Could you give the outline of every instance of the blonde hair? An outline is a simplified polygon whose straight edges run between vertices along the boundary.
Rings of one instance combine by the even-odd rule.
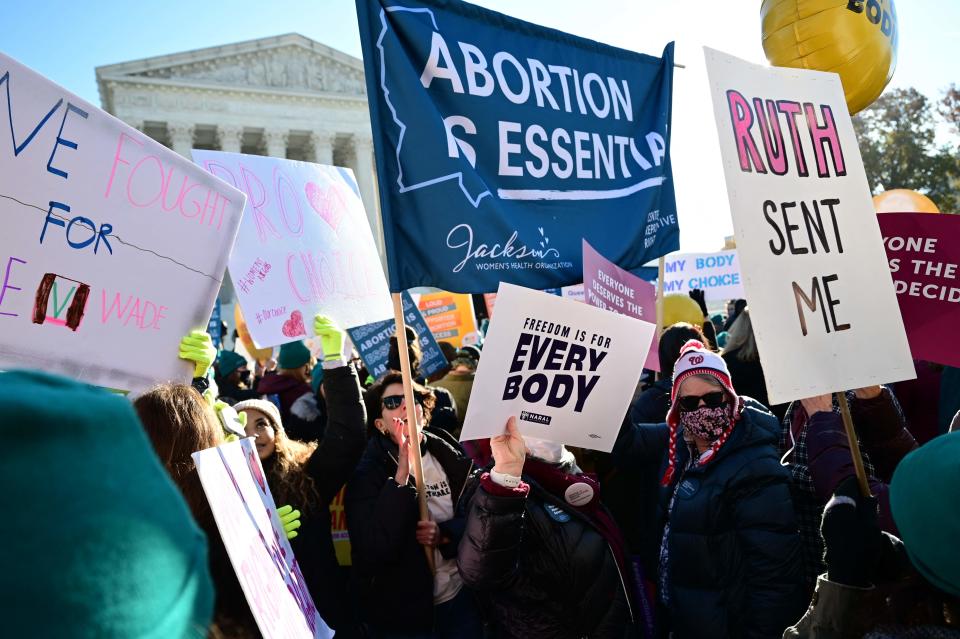
[[[735,351],[736,358],[742,361],[759,361],[759,355],[748,307],[744,309],[728,330],[729,336],[726,346],[722,349],[721,356]]]

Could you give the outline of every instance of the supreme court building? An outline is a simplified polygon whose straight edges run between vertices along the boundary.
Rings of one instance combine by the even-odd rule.
[[[354,172],[376,243],[383,259],[382,231],[378,211],[372,139],[362,61],[295,33],[97,67],[96,72],[102,109],[189,159],[191,148],[257,154],[348,167]],[[235,295],[226,276],[220,301],[231,306]]]

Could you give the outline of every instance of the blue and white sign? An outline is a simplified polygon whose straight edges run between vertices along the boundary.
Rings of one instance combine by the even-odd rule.
[[[379,378],[387,371],[390,339],[396,332],[395,321],[392,319],[347,329],[348,334],[368,371],[375,378]],[[408,292],[401,293],[405,324],[415,330],[419,340],[421,351],[420,376],[428,377],[449,365],[435,337],[428,327],[420,310]]]
[[[685,294],[694,289],[702,289],[707,300],[739,299],[746,297],[741,279],[739,259],[736,250],[726,250],[714,253],[676,254],[667,256],[664,261],[665,268],[663,294]]]
[[[373,130],[391,292],[419,286],[435,286],[451,292],[495,292],[501,281],[538,289],[562,287],[582,281],[582,239],[629,271],[678,248],[678,229],[669,149],[674,45],[668,44],[660,58],[619,49],[515,19],[462,2],[434,0],[356,0]]]

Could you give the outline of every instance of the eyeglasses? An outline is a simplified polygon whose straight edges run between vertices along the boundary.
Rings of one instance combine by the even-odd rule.
[[[382,398],[382,404],[385,409],[392,410],[398,409],[404,401],[404,395],[389,395]],[[414,396],[415,401],[422,406],[422,398],[417,395]]]
[[[691,412],[698,409],[702,400],[707,408],[717,408],[724,404],[726,400],[725,395],[723,391],[715,391],[701,395],[693,395],[681,396],[676,399],[680,410],[684,412]]]

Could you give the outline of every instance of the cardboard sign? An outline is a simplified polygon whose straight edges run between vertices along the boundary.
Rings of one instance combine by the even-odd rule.
[[[471,295],[444,292],[422,294],[418,301],[418,306],[430,330],[438,341],[446,341],[459,348],[464,345],[463,338],[468,335],[477,331],[472,299]]]
[[[703,290],[707,300],[743,299],[745,295],[741,279],[739,260],[736,250],[727,250],[713,253],[670,254],[664,261],[664,294],[678,294],[685,295],[694,289]]]
[[[960,318],[960,216],[911,213],[885,213],[877,216],[880,226],[898,301],[912,352],[914,358],[956,367],[960,367],[960,344],[954,339],[944,339],[953,334]]]
[[[387,371],[390,341],[396,330],[395,321],[392,319],[348,329],[348,334],[370,374],[375,378],[379,378]],[[447,366],[448,363],[436,339],[430,330],[422,314],[409,293],[403,292],[401,296],[404,312],[404,320],[407,325],[415,330],[419,340],[421,349],[420,376],[428,377]]]
[[[470,293],[494,292],[501,280],[537,289],[579,283],[582,271],[580,242],[583,237],[628,270],[677,249],[679,236],[670,155],[673,65],[672,42],[656,57],[620,49],[522,21],[469,4],[434,0],[356,0],[376,158],[381,209],[391,290],[397,292],[423,285]]]
[[[584,283],[585,301],[592,306],[656,324],[656,287],[639,277],[621,269],[598,253],[584,239],[583,244]],[[654,336],[643,367],[655,371],[660,371],[658,349],[658,340]]]
[[[139,390],[162,380],[189,381],[194,365],[177,358],[179,340],[191,330],[206,327],[243,211],[244,195],[202,171],[168,149],[12,59],[0,53],[0,111],[11,136],[0,136],[0,215],[5,225],[0,237],[0,369],[23,367],[61,373],[91,383],[126,390]]]
[[[193,150],[193,160],[209,172],[248,193],[247,208],[229,263],[230,273],[253,340],[258,347],[273,346],[313,336],[312,320],[318,312],[332,317],[341,327],[348,328],[392,317],[392,305],[369,224],[352,173],[346,169],[277,158],[200,150]]]
[[[198,473],[226,549],[259,629],[265,638],[327,638],[333,636],[333,632],[318,614],[292,549],[285,535],[252,438],[248,438],[192,454]]]
[[[497,314],[490,324],[460,439],[464,441],[502,434],[509,416],[517,417],[519,430],[526,436],[607,452],[611,451],[641,372],[655,329],[654,324],[615,314],[545,293],[503,283],[498,290]]]
[[[744,285],[772,405],[815,395],[913,378],[915,374],[860,154],[839,78],[832,73],[758,66],[710,49],[704,49]]]

